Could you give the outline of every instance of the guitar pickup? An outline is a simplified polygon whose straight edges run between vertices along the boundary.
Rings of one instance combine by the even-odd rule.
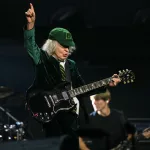
[[[69,98],[68,94],[66,93],[68,92],[62,92],[62,97],[63,95],[64,100],[68,100]]]

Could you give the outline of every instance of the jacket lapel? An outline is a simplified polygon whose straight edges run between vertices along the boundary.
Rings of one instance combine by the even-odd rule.
[[[65,70],[66,76],[66,80],[71,83],[71,65],[69,65],[68,59],[65,64]]]
[[[53,56],[49,56],[47,53],[46,56],[47,57],[48,57],[47,61],[48,59],[48,63],[47,67],[51,69],[48,70],[51,70],[51,75],[55,78],[59,77],[57,78],[61,79],[61,73],[59,67],[59,63]]]

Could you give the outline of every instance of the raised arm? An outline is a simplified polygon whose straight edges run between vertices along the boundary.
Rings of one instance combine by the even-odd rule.
[[[30,2],[30,7],[25,14],[27,20],[27,24],[24,30],[24,45],[27,50],[28,53],[33,60],[35,64],[41,63],[40,62],[40,49],[36,43],[35,40],[35,27],[34,29],[36,15],[35,14],[34,8],[32,4]]]

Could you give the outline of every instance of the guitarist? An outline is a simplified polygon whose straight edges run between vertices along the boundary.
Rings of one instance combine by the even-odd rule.
[[[39,48],[35,41],[35,23],[36,17],[33,5],[30,2],[30,7],[25,14],[27,21],[27,25],[24,31],[24,43],[25,47],[35,66],[36,76],[34,82],[28,90],[27,93],[33,90],[33,89],[52,90],[55,86],[60,84],[63,80],[70,81],[71,85],[68,89],[77,87],[81,86],[85,84],[76,66],[76,63],[72,60],[68,59],[68,57],[75,49],[75,44],[72,37],[71,33],[67,30],[63,28],[55,28],[51,30],[45,43],[42,48]],[[78,138],[74,131],[77,127],[77,119],[75,110],[70,112],[63,112],[58,115],[52,122],[44,124],[44,128],[46,132],[47,137],[52,136],[63,134],[67,134],[65,141],[70,140],[70,142],[67,142],[67,146],[70,144],[71,145],[68,149],[78,149]],[[120,82],[120,78],[115,73],[112,80],[109,85],[112,86],[116,86]],[[84,110],[85,116],[89,116],[88,115],[82,100],[80,100],[80,106]],[[62,143],[62,150],[64,145]],[[79,101],[76,99],[77,103]],[[67,148],[63,149],[67,150]]]
[[[123,113],[124,112],[118,111],[120,110],[113,109],[109,107],[109,103],[111,99],[111,94],[108,89],[103,89],[105,90],[101,90],[100,93],[95,95],[94,98],[94,103],[96,107],[96,110],[91,113],[90,116],[90,124],[89,124],[82,128],[86,130],[85,133],[87,133],[85,136],[84,133],[79,136],[81,136],[79,140],[80,142],[80,149],[83,150],[108,150],[112,149],[113,150],[117,150],[122,146],[121,143],[125,140],[131,142],[132,139],[135,132],[136,132],[136,128],[126,119]],[[86,137],[90,139],[92,144],[92,145],[87,146],[82,142],[84,142],[82,138],[81,137]]]

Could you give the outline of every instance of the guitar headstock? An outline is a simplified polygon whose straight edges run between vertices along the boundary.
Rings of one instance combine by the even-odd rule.
[[[119,75],[120,78],[123,83],[125,84],[129,83],[134,82],[135,78],[135,76],[133,72],[131,71],[133,70],[124,69],[126,70],[120,70],[118,75]]]

